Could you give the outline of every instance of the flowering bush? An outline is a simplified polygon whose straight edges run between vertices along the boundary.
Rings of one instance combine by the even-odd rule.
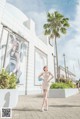
[[[11,75],[4,69],[3,68],[0,72],[0,89],[15,89],[16,87],[16,78],[15,74],[12,73]]]

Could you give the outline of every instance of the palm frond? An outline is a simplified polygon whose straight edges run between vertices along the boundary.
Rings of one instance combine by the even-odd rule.
[[[50,29],[46,29],[44,33],[46,35],[50,35],[51,32]]]
[[[51,38],[55,36],[58,37],[60,37],[60,33],[65,34],[67,30],[68,27],[70,26],[68,20],[69,22],[69,18],[66,18],[61,14],[57,11],[53,12],[55,13],[49,13],[48,11],[47,18],[47,23],[43,25],[45,26],[43,26],[45,31],[45,35],[50,35]]]
[[[66,34],[66,28],[63,27],[60,29],[61,33]]]

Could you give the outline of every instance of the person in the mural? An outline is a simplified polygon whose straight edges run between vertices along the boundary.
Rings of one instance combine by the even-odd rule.
[[[46,66],[43,67],[44,72],[41,73],[38,78],[42,78],[43,79],[42,82],[43,96],[43,101],[41,110],[44,111],[44,110],[47,111],[48,109],[48,93],[50,86],[50,80],[54,78],[53,77],[52,73],[48,71],[48,67]],[[46,109],[45,107],[46,105]]]
[[[6,69],[10,74],[13,73],[15,73],[17,77],[17,79],[16,83],[19,83],[19,76],[17,75],[19,71],[19,45],[17,41],[13,41],[13,44],[11,50],[9,52],[10,56],[10,60],[8,65]]]

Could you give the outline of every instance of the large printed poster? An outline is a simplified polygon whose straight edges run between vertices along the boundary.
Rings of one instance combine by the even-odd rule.
[[[17,80],[16,81],[17,85],[21,91],[21,89],[24,90],[25,90],[26,81],[27,75],[26,77],[27,67],[27,59],[28,43],[26,41],[17,35],[15,34],[10,33],[6,30],[3,30],[3,33],[1,41],[0,52],[0,69],[4,67],[8,73],[11,73],[9,74],[13,73],[17,76]]]

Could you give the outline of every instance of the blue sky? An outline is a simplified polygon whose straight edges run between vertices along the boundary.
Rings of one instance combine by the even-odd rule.
[[[78,0],[6,0],[9,2],[14,5],[22,11],[29,17],[33,19],[36,23],[37,34],[40,34],[41,33],[43,28],[43,24],[45,23],[46,19],[46,17],[44,19],[43,15],[46,16],[46,14],[48,11],[53,11],[51,10],[56,11],[54,10],[60,11],[63,15],[64,13],[65,17],[69,17],[71,21],[72,20],[76,19],[75,18],[76,10],[76,5],[78,4]],[[39,15],[40,13],[41,17]],[[36,18],[37,16],[37,20]]]
[[[8,1],[20,9],[26,14],[31,11],[37,12],[41,12],[46,11],[48,12],[51,8],[54,9],[58,10],[64,13],[65,14],[66,12],[66,16],[68,16],[72,19],[74,19],[76,10],[76,5],[78,4],[78,0],[6,0]]]
[[[80,0],[6,0],[10,3],[14,5],[18,8],[29,17],[33,19],[35,21],[36,25],[36,31],[38,36],[39,34],[39,37],[42,33],[43,35],[43,25],[46,21],[46,15],[48,11],[50,12],[54,12],[56,10],[63,14],[64,16],[69,18],[70,20],[70,28],[69,28],[67,33],[66,35],[61,37],[57,42],[58,42],[59,58],[59,62],[62,66],[63,64],[63,58],[62,56],[64,52],[66,55],[67,65],[72,72],[76,74],[79,79],[80,75],[80,67],[78,63],[78,62],[80,59],[80,33],[79,29],[80,23],[79,24],[80,18]],[[76,68],[73,68],[74,67]]]

